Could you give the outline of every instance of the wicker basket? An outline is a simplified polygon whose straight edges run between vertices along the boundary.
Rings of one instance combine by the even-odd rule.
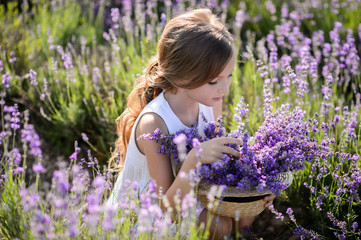
[[[219,205],[215,213],[223,216],[235,218],[236,211],[239,210],[239,218],[244,218],[253,217],[258,215],[265,209],[264,207],[265,203],[263,199],[266,196],[271,194],[270,190],[265,190],[259,193],[258,190],[254,189],[241,190],[236,187],[228,186],[222,194],[222,200]],[[207,208],[209,201],[207,197],[207,194],[211,188],[211,184],[204,184],[200,183],[198,192],[199,198],[203,206]],[[291,172],[287,172],[280,174],[281,181],[287,183],[287,188],[292,182],[293,178]],[[207,209],[212,211],[215,209]]]

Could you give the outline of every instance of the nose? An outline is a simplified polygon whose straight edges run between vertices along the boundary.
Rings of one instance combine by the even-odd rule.
[[[223,84],[222,85],[219,90],[219,91],[221,94],[225,94],[228,93],[231,81],[229,81],[231,80],[227,81]]]

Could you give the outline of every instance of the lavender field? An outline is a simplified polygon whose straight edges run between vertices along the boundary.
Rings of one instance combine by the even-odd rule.
[[[312,144],[312,157],[302,159],[298,146],[288,152],[300,165],[287,167],[293,171],[293,181],[290,187],[280,192],[271,207],[258,216],[249,230],[229,239],[361,239],[361,142],[361,0],[319,0],[308,1],[243,0],[166,0],[80,0],[24,1],[2,1],[0,7],[0,105],[1,113],[0,146],[0,239],[213,239],[209,232],[210,224],[197,226],[197,185],[182,201],[176,196],[177,208],[163,211],[160,202],[167,207],[167,202],[151,183],[148,191],[139,194],[137,182],[128,182],[123,190],[124,194],[116,210],[107,204],[117,173],[107,166],[116,137],[115,119],[122,113],[135,80],[157,50],[157,42],[167,21],[173,16],[195,7],[211,8],[227,26],[234,37],[238,54],[230,89],[224,100],[223,119],[227,133],[236,130],[260,140],[265,126],[273,126],[273,138],[264,140],[270,142],[280,136],[277,127],[280,122],[289,129],[296,130],[301,126]],[[208,196],[214,209],[218,207],[217,190]],[[288,104],[292,116],[285,114],[284,104]],[[281,116],[287,115],[292,121],[277,118],[277,113]],[[178,223],[172,221],[173,213],[178,217]]]

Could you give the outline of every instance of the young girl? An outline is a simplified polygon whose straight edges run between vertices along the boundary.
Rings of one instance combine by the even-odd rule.
[[[231,81],[231,74],[236,62],[236,53],[232,36],[216,16],[209,9],[196,9],[178,16],[169,21],[164,30],[158,44],[158,51],[156,56],[148,65],[143,76],[139,77],[135,87],[128,97],[127,107],[117,121],[118,138],[116,142],[116,154],[122,160],[118,167],[122,169],[115,184],[113,202],[115,204],[122,182],[127,179],[138,182],[140,191],[144,191],[147,187],[150,179],[155,179],[158,188],[162,187],[164,195],[169,199],[171,205],[175,210],[173,198],[178,188],[184,197],[191,189],[189,183],[181,180],[179,176],[175,174],[175,160],[171,160],[168,156],[158,153],[161,146],[154,141],[139,138],[142,134],[153,133],[158,127],[164,134],[171,134],[188,127],[197,122],[201,134],[206,122],[214,121],[222,112],[222,98],[228,91]],[[200,160],[202,164],[219,161],[224,153],[239,157],[240,153],[232,148],[225,146],[225,144],[241,144],[239,139],[227,137],[213,139],[202,143],[202,156]],[[233,219],[219,216],[219,220],[211,227],[217,239],[229,234],[234,228]],[[195,149],[192,149],[186,157],[179,172],[188,172],[196,167],[197,159]],[[240,223],[239,229],[251,224],[254,219],[243,219]],[[199,217],[199,222],[206,222],[207,211],[205,208]],[[272,202],[274,196],[265,198],[267,208]]]

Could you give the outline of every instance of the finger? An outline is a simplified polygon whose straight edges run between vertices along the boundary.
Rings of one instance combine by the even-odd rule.
[[[272,194],[266,197],[267,201],[273,201],[276,197],[276,195]]]
[[[242,145],[242,141],[243,140],[232,137],[220,137],[222,138],[218,138],[221,144],[231,144]]]
[[[240,152],[230,147],[224,146],[223,146],[221,151],[223,152],[221,153],[224,153],[232,155],[238,158],[241,156]]]
[[[211,163],[216,162],[218,161],[221,161],[222,160],[221,156],[213,156],[215,157],[211,157],[207,160]]]
[[[264,207],[266,208],[272,205],[273,203],[273,199],[269,196],[265,196],[263,200],[265,201],[265,203]]]
[[[208,155],[209,156],[208,159],[209,160],[219,161],[223,159],[224,155],[225,154],[227,150],[223,150],[227,148],[227,147],[224,146],[222,149],[222,147],[218,148],[218,150],[213,152]],[[235,154],[239,154],[236,150],[234,153]],[[232,153],[227,153],[230,154]]]
[[[263,206],[266,208],[267,208],[273,204],[273,203],[274,202],[270,201],[268,202]]]
[[[218,151],[215,151],[213,155],[217,160],[221,160],[224,154],[223,154],[222,150]]]
[[[269,202],[269,201],[273,201],[274,200],[276,196],[274,194],[270,194],[272,195],[269,195],[265,197],[264,196],[264,201]]]
[[[272,201],[276,198],[276,195],[272,194],[270,197]]]

